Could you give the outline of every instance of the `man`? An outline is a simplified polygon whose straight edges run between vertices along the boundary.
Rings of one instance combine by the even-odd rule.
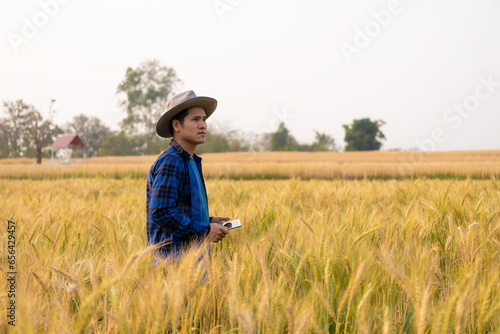
[[[225,237],[229,230],[221,224],[230,219],[226,217],[209,217],[206,191],[201,166],[201,158],[194,153],[197,146],[205,142],[207,131],[206,119],[214,112],[217,106],[217,101],[209,97],[199,97],[191,90],[175,95],[167,104],[167,111],[159,120],[156,127],[158,135],[165,138],[173,137],[168,148],[160,155],[150,169],[147,185],[147,232],[148,244],[162,244],[157,253],[162,259],[170,255],[176,259],[180,258],[183,249],[196,241],[206,240],[217,243]]]

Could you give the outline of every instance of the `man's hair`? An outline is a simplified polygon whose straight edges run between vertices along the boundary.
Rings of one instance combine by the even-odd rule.
[[[178,113],[170,120],[169,127],[170,132],[172,135],[173,137],[174,131],[173,126],[173,122],[174,120],[178,120],[180,123],[182,127],[185,118],[188,114],[188,109],[190,108],[186,108]]]

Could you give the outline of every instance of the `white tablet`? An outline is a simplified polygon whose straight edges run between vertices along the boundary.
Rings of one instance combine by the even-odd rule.
[[[223,226],[227,227],[229,230],[234,229],[240,227],[241,227],[241,223],[240,219],[236,219],[236,220],[229,221],[224,223]]]

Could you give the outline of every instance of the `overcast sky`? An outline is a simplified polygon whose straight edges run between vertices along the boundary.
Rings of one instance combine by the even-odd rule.
[[[313,142],[315,130],[328,133],[343,145],[344,131],[342,125],[364,117],[387,122],[382,129],[387,138],[382,149],[465,150],[500,149],[500,1],[492,0],[308,1],[214,0],[144,1],[46,0],[34,1],[0,0],[0,100],[22,99],[47,115],[51,98],[55,99],[56,123],[61,125],[80,113],[97,116],[115,130],[125,113],[117,105],[116,87],[123,78],[127,67],[136,67],[145,60],[156,58],[164,65],[174,68],[183,83],[176,92],[192,89],[199,95],[211,96],[219,100],[219,107],[209,121],[232,129],[255,133],[274,131],[282,119],[300,143]]]

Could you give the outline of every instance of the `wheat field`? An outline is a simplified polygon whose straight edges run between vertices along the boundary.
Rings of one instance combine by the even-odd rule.
[[[432,179],[420,177],[396,180],[356,179],[329,179],[243,180],[207,178],[207,187],[211,215],[224,215],[241,219],[243,226],[233,231],[220,243],[211,245],[210,262],[198,262],[200,252],[207,247],[194,248],[178,263],[164,262],[154,267],[150,248],[146,244],[145,215],[145,180],[138,175],[98,173],[104,165],[95,164],[88,174],[63,176],[50,170],[36,180],[30,179],[31,168],[52,166],[17,166],[15,172],[26,172],[27,178],[0,178],[1,218],[16,222],[17,272],[16,327],[8,326],[5,308],[8,299],[6,278],[2,278],[0,332],[25,333],[383,333],[498,333],[500,329],[500,182],[493,177],[482,179]],[[8,272],[6,223],[2,227],[2,276]]]
[[[254,152],[210,153],[202,154],[205,178],[242,179],[287,179],[291,178],[314,179],[368,179],[414,178],[421,177],[445,179],[468,178],[483,179],[500,178],[500,151],[496,150],[482,151],[420,152],[416,151],[399,152],[395,151],[347,152]],[[34,159],[0,159],[0,178],[15,179],[48,179],[102,177],[146,179],[150,167],[157,156],[129,156],[127,157],[104,157],[81,159],[74,159],[75,164],[54,164],[44,159],[45,166],[34,165]]]

